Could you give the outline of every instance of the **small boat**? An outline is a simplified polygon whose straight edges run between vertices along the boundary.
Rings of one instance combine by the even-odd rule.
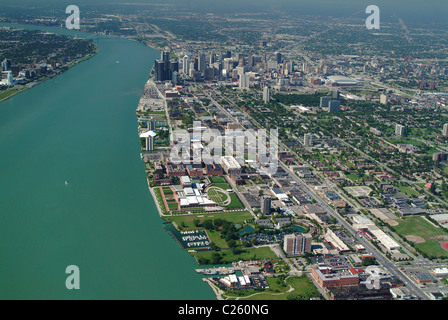
[[[121,62],[117,61],[115,62],[118,64]]]
[[[65,181],[65,185],[68,185],[68,181]]]

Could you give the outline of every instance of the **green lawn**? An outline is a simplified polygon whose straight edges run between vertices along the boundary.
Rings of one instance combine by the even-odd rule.
[[[218,212],[210,213],[202,215],[175,216],[171,217],[166,217],[165,220],[169,222],[173,222],[173,221],[177,222],[184,221],[188,227],[184,230],[194,230],[198,228],[194,226],[193,221],[198,218],[201,222],[205,219],[214,219],[218,218],[226,220],[231,222],[238,223],[244,223],[244,220],[253,219],[252,215],[247,211],[241,211],[237,212]]]
[[[422,217],[416,216],[411,217],[407,217],[404,219],[395,220],[400,224],[394,227],[395,231],[399,234],[403,236],[413,235],[422,237],[426,241],[423,243],[415,243],[414,246],[429,256],[436,257],[448,257],[448,252],[441,248],[439,241],[443,238],[448,239],[448,234],[441,229],[435,227],[427,221]]]
[[[271,288],[262,293],[257,294],[251,297],[245,298],[239,298],[242,300],[287,300],[291,299],[304,300],[308,300],[314,297],[321,297],[321,295],[317,289],[311,281],[306,275],[298,277],[290,277],[286,279],[287,288],[283,287],[277,283],[277,279],[270,277],[266,278],[270,287]],[[290,292],[286,292],[289,288],[290,285],[294,290]]]
[[[400,191],[408,196],[410,196],[414,195],[418,197],[420,196],[420,193],[413,189],[413,188],[406,186],[400,186],[398,187]]]
[[[221,176],[212,176],[208,177],[211,183],[227,183],[225,178]]]
[[[257,248],[252,248],[244,249],[244,251],[238,254],[233,254],[232,250],[222,250],[217,252],[223,257],[221,263],[224,264],[235,262],[241,260],[255,260],[272,259],[276,259],[278,258],[274,252],[268,247],[261,247]],[[194,257],[198,258],[200,257],[205,258],[211,260],[212,258],[212,254],[216,251],[206,251],[204,252],[195,252],[191,253]]]

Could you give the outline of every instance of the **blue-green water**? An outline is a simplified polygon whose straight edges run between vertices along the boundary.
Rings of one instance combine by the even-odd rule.
[[[18,95],[0,104],[0,299],[215,299],[213,292],[195,271],[196,263],[164,229],[147,185],[140,153],[135,111],[154,59],[159,56],[159,52],[136,42],[120,39],[101,39],[98,44],[99,54],[60,75]],[[77,265],[80,270],[80,290],[68,290],[65,285],[67,265]],[[66,30],[51,29],[60,33],[71,33]]]

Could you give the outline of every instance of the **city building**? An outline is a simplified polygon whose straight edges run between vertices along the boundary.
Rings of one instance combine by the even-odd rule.
[[[263,89],[263,100],[265,103],[269,103],[270,101],[270,88],[267,86],[266,85]]]
[[[335,112],[339,112],[341,110],[340,107],[340,101],[336,100],[333,100],[329,102],[328,107],[328,112],[332,113]]]
[[[395,131],[395,135],[399,136],[403,136],[405,133],[405,127],[403,126],[404,125],[396,124]]]
[[[329,104],[329,103],[332,99],[332,97],[321,97],[320,100],[320,108],[327,108]]]
[[[307,147],[312,147],[313,145],[313,139],[314,141],[313,136],[314,138],[313,134],[309,133],[310,134],[305,134],[304,137],[304,146]]]
[[[303,234],[297,233],[299,234],[289,234],[284,236],[284,240],[283,247],[284,250],[287,255],[298,255],[303,254],[307,252],[311,252],[311,246],[312,236],[309,234]]]
[[[140,138],[144,138],[146,143],[145,151],[153,151],[154,149],[154,140],[156,136],[156,133],[150,130],[150,131],[145,132],[140,135]]]
[[[269,215],[271,212],[271,197],[265,197],[260,201],[262,201],[261,206],[263,216],[264,215]]]
[[[389,96],[386,94],[381,94],[380,97],[380,103],[386,105],[389,103]]]
[[[334,272],[332,268],[324,266],[319,266],[321,267],[316,267],[312,269],[312,275],[321,288],[325,288],[338,287],[355,286],[359,286],[359,274],[352,274],[348,272],[341,274]]]
[[[239,84],[239,88],[242,89],[249,89],[250,79],[249,75],[243,74],[241,76],[240,74]]]
[[[448,137],[448,124],[444,124],[443,126],[442,135],[446,137]]]

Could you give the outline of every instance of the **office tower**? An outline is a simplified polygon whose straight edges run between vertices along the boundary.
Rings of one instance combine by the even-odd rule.
[[[1,64],[3,72],[4,71],[10,70],[8,69],[10,68],[12,63],[11,60],[8,59],[4,59]]]
[[[312,147],[313,145],[313,134],[305,134],[304,137],[304,146],[307,147]]]
[[[165,75],[165,68],[163,60],[157,59],[154,63],[154,77],[155,81],[164,81],[166,80]]]
[[[206,57],[205,53],[201,52],[198,57],[198,70],[199,72],[204,73],[206,68]]]
[[[232,54],[230,50],[229,49],[226,53],[226,57],[225,55],[226,58],[231,58]]]
[[[320,107],[323,108],[327,108],[329,104],[329,102],[333,99],[330,97],[321,97],[320,100]]]
[[[179,80],[179,73],[175,71],[175,72],[172,73],[172,78],[171,80],[173,84],[178,84]]]
[[[270,88],[267,86],[266,85],[263,89],[263,100],[265,103],[269,103],[270,101]]]
[[[328,107],[328,112],[332,112],[331,113],[335,112],[339,112],[341,110],[340,107],[340,101],[336,100],[333,100],[329,102]]]
[[[335,99],[339,99],[340,92],[338,90],[334,90],[332,94],[332,98]]]
[[[240,89],[249,89],[250,79],[250,77],[246,74],[242,74],[241,76],[240,74],[239,85]]]
[[[287,255],[296,255],[303,254],[309,252],[311,252],[311,248],[312,236],[309,234],[289,234],[284,236],[284,250]]]
[[[275,53],[277,65],[278,64],[282,63],[282,56],[280,52],[277,52]]]
[[[169,65],[168,80],[172,80],[172,74],[179,71],[178,62],[178,61],[173,59],[169,61]]]
[[[157,134],[153,131],[149,130],[150,131],[145,132],[140,135],[140,138],[144,138],[146,143],[145,150],[148,151],[153,151],[154,149],[154,142],[156,135]]]
[[[380,99],[380,103],[386,105],[388,104],[389,100],[389,99],[388,95],[384,94],[381,94]]]
[[[255,66],[255,62],[254,62],[255,60],[253,55],[250,55],[248,65],[249,67],[253,67]]]
[[[193,77],[193,76],[195,72],[195,68],[193,60],[190,64],[189,71],[189,76],[192,77]]]
[[[151,119],[147,121],[147,124],[148,130],[155,131],[156,129],[156,123],[155,119],[151,118]]]
[[[215,52],[211,52],[209,60],[209,64],[211,65],[215,63]]]
[[[182,69],[183,67],[183,73],[188,75],[189,73],[189,69],[191,61],[187,55],[186,54],[183,58],[183,64]]]
[[[403,136],[405,132],[405,127],[403,125],[397,124],[396,123],[395,131],[395,135],[399,136]]]
[[[271,198],[269,197],[265,197],[261,199],[263,200],[262,201],[261,206],[263,216],[264,215],[269,215],[271,212]]]
[[[443,128],[442,132],[443,136],[448,137],[448,124],[444,124],[443,127]]]

